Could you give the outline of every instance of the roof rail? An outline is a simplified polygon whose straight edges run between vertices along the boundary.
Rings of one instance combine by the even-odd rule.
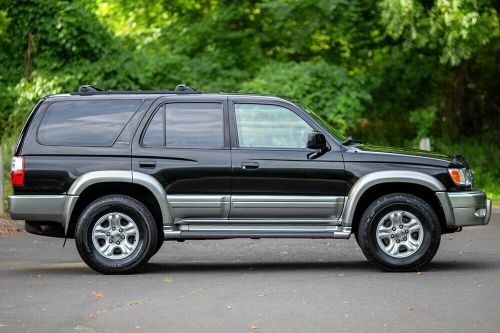
[[[200,93],[197,90],[191,87],[186,84],[182,83],[182,84],[177,85],[175,89],[175,92],[179,92],[183,93],[185,92]]]
[[[81,93],[86,93],[93,92],[102,91],[104,90],[97,87],[90,85],[84,85],[80,87],[79,86],[78,92]]]
[[[70,93],[72,95],[81,95],[85,96],[90,95],[103,95],[136,94],[201,94],[201,92],[191,87],[186,84],[180,84],[176,86],[175,90],[141,90],[139,89],[132,91],[105,90],[91,85],[84,85],[80,87],[77,92]]]

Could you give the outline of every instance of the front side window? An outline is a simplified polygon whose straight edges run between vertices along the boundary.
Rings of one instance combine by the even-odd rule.
[[[313,128],[299,116],[289,109],[280,106],[259,104],[236,104],[235,109],[239,146],[243,148],[307,148],[308,133],[313,132]]]
[[[155,146],[164,145],[171,148],[202,148],[211,149],[222,148],[224,144],[224,136],[223,109],[221,103],[169,103],[158,109],[155,115],[150,122],[144,134],[143,143],[146,146]]]
[[[130,100],[91,100],[61,101],[50,104],[45,112],[37,133],[38,140],[41,144],[48,145],[75,146],[111,146],[114,142],[132,116],[142,103],[142,100]]]

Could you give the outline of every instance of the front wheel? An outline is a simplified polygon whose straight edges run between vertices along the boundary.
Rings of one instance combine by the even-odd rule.
[[[84,209],[78,220],[75,231],[76,246],[81,257],[89,267],[99,272],[107,274],[132,272],[147,262],[152,255],[157,246],[158,233],[154,219],[148,209],[140,202],[130,197],[122,195],[108,195],[94,201]]]
[[[412,271],[417,270],[432,260],[438,249],[441,235],[439,221],[433,209],[428,203],[416,196],[404,193],[392,193],[381,197],[374,201],[366,210],[362,216],[358,230],[358,242],[364,254],[368,260],[385,270],[394,271]]]

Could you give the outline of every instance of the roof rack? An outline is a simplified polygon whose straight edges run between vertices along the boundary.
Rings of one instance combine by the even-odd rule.
[[[132,91],[105,90],[91,85],[84,85],[80,87],[77,92],[70,93],[73,95],[104,95],[127,94],[201,94],[201,92],[183,83],[176,86],[175,90],[141,90],[139,89]]]

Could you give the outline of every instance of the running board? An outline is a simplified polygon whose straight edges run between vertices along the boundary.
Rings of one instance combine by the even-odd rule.
[[[345,239],[349,239],[351,234],[351,227],[335,226],[330,226],[298,228],[277,228],[274,226],[246,226],[238,228],[232,228],[236,226],[225,226],[224,230],[221,226],[215,226],[218,228],[212,228],[208,225],[198,226],[190,225],[188,230],[173,230],[169,227],[165,227],[164,234],[166,240],[179,239],[219,239],[242,238],[322,238]]]

